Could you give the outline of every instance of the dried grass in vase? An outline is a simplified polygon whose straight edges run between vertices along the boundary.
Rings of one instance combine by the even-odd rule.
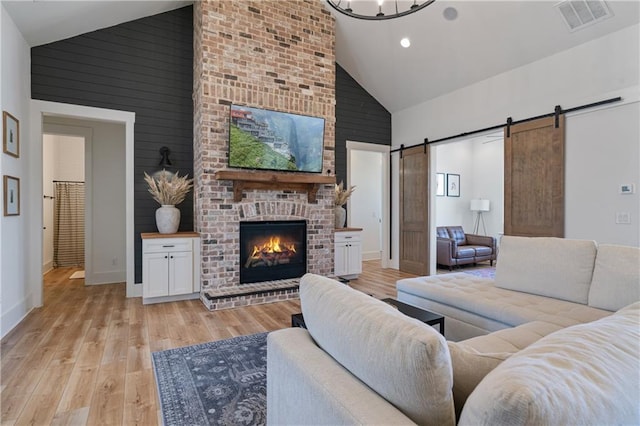
[[[345,205],[347,201],[355,189],[355,186],[351,186],[348,190],[344,188],[344,184],[341,180],[340,184],[335,184],[334,205],[337,206],[341,206]]]
[[[177,205],[184,201],[186,196],[193,185],[193,179],[187,179],[187,176],[179,176],[179,172],[173,174],[164,170],[155,177],[150,176],[145,172],[145,180],[149,187],[148,190],[152,197],[156,201],[161,205]]]

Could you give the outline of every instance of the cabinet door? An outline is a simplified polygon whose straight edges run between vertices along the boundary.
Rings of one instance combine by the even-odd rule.
[[[169,266],[168,253],[145,253],[143,257],[143,295],[145,298],[150,297],[154,297],[167,296],[169,293]]]
[[[188,294],[193,292],[193,257],[192,252],[172,252],[168,254],[170,258],[169,267],[169,294],[171,295]]]
[[[335,243],[334,256],[334,274],[337,276],[345,275],[349,273],[348,270],[348,250],[347,243]]]
[[[357,241],[353,241],[349,243],[348,252],[348,274],[360,274],[362,271],[362,247],[361,242]]]

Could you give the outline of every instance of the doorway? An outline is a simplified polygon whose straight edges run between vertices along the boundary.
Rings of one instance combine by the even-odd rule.
[[[389,215],[385,213],[389,211],[389,146],[359,142],[347,141],[348,186],[355,185],[356,189],[352,194],[347,204],[348,220],[350,226],[362,228],[362,244],[363,260],[380,260],[383,268],[389,267]]]
[[[104,169],[99,179],[94,180],[104,182],[104,191],[99,192],[99,198],[108,203],[114,194],[122,197],[123,203],[121,223],[117,228],[122,230],[124,240],[117,259],[106,256],[100,256],[102,265],[107,265],[105,269],[106,274],[98,277],[96,283],[115,282],[110,275],[112,271],[108,266],[120,263],[122,267],[122,272],[118,271],[119,282],[126,281],[127,297],[136,297],[142,295],[141,284],[136,285],[134,279],[134,245],[133,176],[134,132],[135,113],[129,112],[44,101],[31,100],[30,133],[34,136],[29,153],[34,162],[34,176],[29,182],[29,203],[36,208],[31,211],[28,219],[30,227],[42,230],[43,224],[43,155],[42,136],[45,132],[45,121],[51,117],[61,120],[67,119],[117,125],[121,132],[119,138],[122,142],[121,156],[114,158],[107,155],[94,155],[92,163],[92,174],[96,172],[95,165],[101,165]],[[31,290],[34,306],[43,306],[43,232],[35,232],[30,235],[28,244],[31,248],[33,255],[29,258],[28,281],[33,284]],[[85,247],[85,257],[91,259],[84,265],[88,274],[87,264],[93,264],[95,270],[98,257],[90,253],[91,247]],[[109,210],[93,209],[95,214],[101,214],[103,218],[109,218]],[[111,230],[88,223],[87,229],[101,229],[107,233]],[[123,185],[108,185],[115,179],[122,179]],[[122,170],[115,173],[112,164],[122,165]],[[85,179],[87,186],[92,175],[87,173]],[[91,236],[94,242],[104,240]],[[110,237],[105,239],[106,242],[111,241]],[[87,206],[92,204],[86,199]],[[86,192],[90,194],[96,190]]]
[[[435,159],[433,178],[439,173],[445,183],[448,174],[459,175],[460,190],[455,196],[448,196],[446,189],[432,197],[435,226],[462,226],[466,233],[472,233],[477,215],[471,207],[471,201],[480,199],[489,201],[489,210],[483,212],[483,220],[485,224],[480,233],[498,238],[503,234],[504,174],[504,143],[502,131],[474,137],[446,142],[432,146]],[[431,189],[436,194],[436,188]]]
[[[85,158],[85,146],[91,143],[85,128],[45,125],[45,132],[43,136],[43,271],[47,272],[54,268],[70,266],[80,267],[84,277],[85,253],[85,235],[92,235],[85,230],[86,217],[85,184],[85,164],[91,165]]]

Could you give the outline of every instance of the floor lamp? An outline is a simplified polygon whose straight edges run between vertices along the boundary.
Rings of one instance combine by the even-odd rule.
[[[490,211],[490,201],[486,199],[472,199],[470,205],[470,210],[477,213],[476,215],[473,234],[478,234],[481,221],[484,233],[483,235],[487,235],[485,222],[483,217],[483,213]]]

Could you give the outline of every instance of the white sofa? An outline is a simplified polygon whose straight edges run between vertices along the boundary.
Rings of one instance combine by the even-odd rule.
[[[447,341],[433,328],[400,313],[391,306],[328,278],[308,274],[301,280],[300,297],[307,330],[298,328],[281,330],[269,334],[267,364],[267,424],[431,424],[436,425],[471,424],[640,424],[640,302],[614,312],[612,303],[624,303],[625,299],[638,300],[638,248],[621,254],[612,246],[616,259],[609,259],[605,248],[592,275],[585,304],[560,300],[547,296],[549,308],[542,301],[529,308],[525,299],[510,299],[504,304],[488,303],[499,313],[489,322],[495,332],[471,323],[471,330],[480,330],[475,337],[459,342]],[[496,279],[508,277],[509,249],[520,247],[518,240],[513,248],[503,240]],[[604,264],[628,255],[622,274]],[[609,283],[598,275],[606,272],[622,275]],[[557,301],[577,305],[570,308]],[[597,290],[604,283],[607,291]],[[553,308],[565,306],[557,313]]]
[[[638,248],[605,244],[597,246],[593,241],[552,238],[536,238],[504,236],[501,240],[496,269],[495,279],[480,278],[464,273],[456,273],[404,279],[397,282],[397,300],[444,315],[448,340],[458,341],[537,321],[541,322],[540,333],[544,335],[561,328],[602,318],[631,303],[640,300],[640,252]],[[528,339],[512,349],[507,341],[507,350],[519,349],[533,342]],[[529,325],[529,330],[533,331],[535,327]]]

